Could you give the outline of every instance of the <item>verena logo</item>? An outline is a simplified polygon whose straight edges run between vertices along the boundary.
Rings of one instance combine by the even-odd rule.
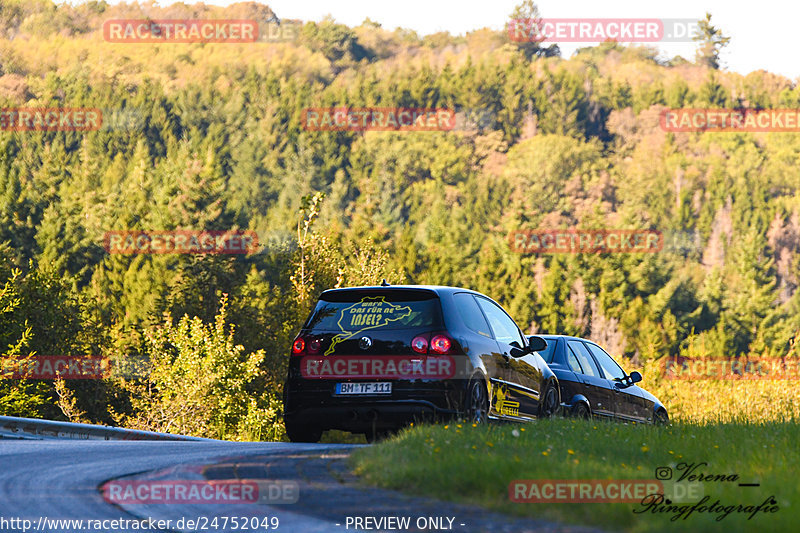
[[[553,229],[551,230],[519,230],[511,232],[509,239],[512,250],[519,253],[530,254],[538,253],[542,254],[565,253],[629,253],[656,252],[662,250],[664,243],[663,235],[658,230],[628,230],[608,229],[592,230],[570,229]]]
[[[677,356],[665,358],[662,362],[661,367],[662,374],[666,379],[687,380],[793,380],[800,378],[800,360],[796,359],[766,358],[758,358],[748,359],[743,357],[735,359],[691,358]]]
[[[524,19],[512,19],[507,26],[509,40],[516,42],[601,42],[610,41],[634,43],[661,42],[693,42],[692,38],[698,28],[698,21],[694,19],[616,18],[548,18],[534,19],[526,18]]]
[[[343,107],[331,107],[329,108],[307,108],[303,110],[301,121],[304,129],[312,131],[451,131],[456,125],[456,114],[454,110],[448,109],[441,109],[382,107],[355,108]]]
[[[660,122],[662,130],[670,132],[800,132],[800,109],[749,109],[745,108],[735,109],[698,109],[687,108],[683,109],[670,109],[660,112]]]
[[[103,123],[102,111],[95,108],[2,108],[0,112],[0,131],[90,131],[100,129]]]
[[[333,356],[303,356],[300,362],[301,375],[308,379],[337,379],[341,378],[368,379],[450,379],[456,375],[456,362],[453,357],[446,355],[435,356],[431,355],[411,356]]]
[[[0,359],[0,378],[7,379],[29,379],[50,380],[58,378],[71,380],[84,379],[99,379],[108,378],[111,374],[111,363],[107,358],[96,356],[45,356],[35,355],[28,357],[12,357]]]
[[[251,43],[256,41],[258,37],[258,23],[253,20],[222,20],[180,19],[163,19],[159,20],[145,19],[111,19],[105,21],[103,25],[103,34],[105,41],[113,43]]]
[[[248,254],[257,252],[258,240],[256,233],[252,231],[196,231],[188,230],[154,231],[123,230],[107,232],[104,236],[104,248],[111,254]]]
[[[288,504],[296,503],[299,498],[299,485],[295,481],[272,480],[240,480],[117,480],[108,482],[102,486],[103,499],[108,503],[129,505],[150,504]]]

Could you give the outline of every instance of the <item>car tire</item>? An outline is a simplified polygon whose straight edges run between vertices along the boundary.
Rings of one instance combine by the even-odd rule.
[[[558,414],[559,406],[558,396],[556,387],[551,381],[546,386],[542,401],[539,406],[539,418],[550,418]]]
[[[471,380],[468,388],[466,400],[467,406],[467,418],[469,423],[484,424],[488,422],[488,412],[489,408],[488,401],[488,396],[485,385],[478,379]]]
[[[318,443],[322,435],[322,429],[305,425],[298,425],[294,423],[285,422],[286,434],[290,441],[294,443]]]
[[[669,425],[669,417],[665,409],[660,409],[655,413],[654,420],[654,425],[665,426]]]
[[[573,417],[586,420],[590,419],[590,412],[588,408],[584,402],[579,402],[575,407],[573,411]]]

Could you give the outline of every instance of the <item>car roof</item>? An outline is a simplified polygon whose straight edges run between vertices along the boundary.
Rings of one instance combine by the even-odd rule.
[[[370,286],[358,286],[329,289],[323,292],[321,296],[327,294],[359,290],[378,290],[382,291],[391,290],[406,290],[410,289],[417,290],[427,290],[438,294],[462,292],[467,292],[475,294],[482,294],[473,290],[459,287],[432,285],[388,285],[384,286],[378,285]]]
[[[597,344],[596,342],[586,338],[557,334],[540,334],[538,333],[534,335],[547,339],[549,338],[552,339],[560,339],[558,338],[569,340],[574,340],[590,342]]]

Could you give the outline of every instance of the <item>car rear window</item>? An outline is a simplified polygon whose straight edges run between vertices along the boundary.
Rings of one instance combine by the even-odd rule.
[[[305,328],[315,331],[332,331],[337,332],[362,329],[379,330],[419,328],[442,328],[442,322],[440,301],[434,293],[407,293],[400,291],[377,293],[366,293],[362,291],[352,291],[352,293],[336,293],[325,296],[318,303],[306,324]]]

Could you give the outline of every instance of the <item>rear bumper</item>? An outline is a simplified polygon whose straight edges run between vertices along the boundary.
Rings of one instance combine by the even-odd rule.
[[[292,413],[287,413],[283,416],[288,423],[317,427],[325,430],[334,429],[355,432],[363,432],[376,429],[381,430],[395,429],[413,422],[430,422],[451,419],[458,415],[458,410],[441,409],[430,402],[415,400],[405,401],[372,401],[349,405],[337,405],[300,408]]]
[[[413,422],[431,422],[451,419],[463,412],[464,390],[462,380],[442,381],[435,384],[427,383],[428,387],[403,386],[403,381],[397,381],[390,396],[338,396],[333,393],[333,382],[311,384],[303,379],[300,383],[287,383],[285,387],[284,406],[284,420],[289,424],[319,428],[324,430],[335,429],[354,432],[395,429]]]

